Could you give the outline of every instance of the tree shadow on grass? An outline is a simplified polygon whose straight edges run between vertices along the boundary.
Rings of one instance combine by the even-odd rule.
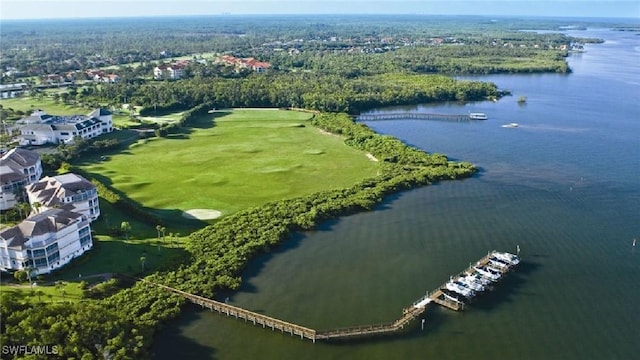
[[[178,209],[158,209],[145,207],[130,198],[123,192],[114,187],[111,178],[100,174],[91,174],[92,178],[97,180],[106,186],[120,197],[120,202],[112,205],[124,214],[144,223],[153,228],[157,225],[163,225],[171,232],[182,232],[183,235],[195,230],[209,225],[209,223],[198,219],[189,219],[182,216],[183,211]],[[132,211],[133,207],[139,209],[139,211]],[[177,230],[169,230],[170,227]],[[118,224],[111,224],[114,226],[120,225]]]
[[[188,121],[187,126],[188,128],[199,129],[208,129],[212,128],[216,126],[216,120],[230,115],[233,113],[229,110],[215,110],[213,112],[199,116],[193,118]]]
[[[57,271],[47,275],[47,279],[83,280],[81,278],[96,274],[113,273],[121,273],[131,275],[143,275],[162,270],[175,268],[188,259],[188,252],[181,248],[162,246],[158,249],[158,244],[142,243],[135,243],[118,240],[100,241],[94,240],[94,245],[92,249]],[[144,272],[141,258],[144,258]]]

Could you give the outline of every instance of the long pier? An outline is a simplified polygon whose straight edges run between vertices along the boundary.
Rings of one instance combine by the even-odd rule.
[[[232,316],[275,331],[279,330],[292,336],[298,336],[303,339],[315,340],[326,340],[376,335],[396,332],[402,329],[413,320],[423,314],[432,302],[455,311],[464,310],[465,304],[448,296],[442,291],[444,284],[416,301],[410,306],[402,310],[402,316],[393,322],[358,326],[320,331],[271,317],[222,302],[189,293],[164,285],[141,279],[139,280],[159,287],[182,296],[193,303],[228,316]],[[474,264],[472,264],[458,275],[470,274],[474,271],[473,266],[487,266],[492,255],[490,251],[487,255]],[[509,270],[504,268],[504,272]]]
[[[419,113],[399,112],[397,113],[389,113],[367,114],[362,114],[355,117],[355,121],[378,121],[401,120],[428,120],[461,121],[471,121],[469,114],[448,114],[426,113]]]

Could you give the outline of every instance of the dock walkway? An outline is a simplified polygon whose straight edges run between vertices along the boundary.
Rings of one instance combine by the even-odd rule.
[[[425,113],[417,113],[399,112],[397,113],[388,113],[366,114],[355,116],[355,121],[378,121],[401,120],[429,120],[452,121],[470,121],[471,119],[469,114],[447,114]]]

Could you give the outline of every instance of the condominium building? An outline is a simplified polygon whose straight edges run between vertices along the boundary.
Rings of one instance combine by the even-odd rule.
[[[30,270],[32,274],[44,274],[61,267],[91,248],[93,246],[89,221],[84,215],[63,209],[53,208],[29,217],[18,225],[0,230],[0,270]]]
[[[98,195],[95,185],[80,175],[69,173],[67,174],[50,177],[44,177],[39,181],[26,187],[26,191],[29,201],[32,205],[34,212],[41,212],[53,208],[60,208],[83,214],[90,221],[96,220],[100,214]],[[37,203],[37,208],[33,205]]]
[[[39,180],[42,174],[42,164],[39,156],[36,152],[20,148],[14,148],[5,153],[0,160],[0,210],[7,210],[16,205],[20,198],[25,186],[34,183]]]

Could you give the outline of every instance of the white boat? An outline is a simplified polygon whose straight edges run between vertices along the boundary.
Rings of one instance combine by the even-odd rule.
[[[481,284],[476,282],[468,277],[460,277],[458,280],[459,282],[476,292],[481,292],[485,290],[484,286]]]
[[[475,271],[471,274],[467,276],[474,278],[477,281],[481,283],[482,285],[487,286],[496,281],[488,277],[484,276],[476,271]]]
[[[444,298],[450,301],[460,304],[464,304],[464,302],[458,298],[454,296],[452,296],[446,293],[447,292],[442,292]]]
[[[468,298],[472,298],[475,294],[472,290],[466,287],[460,285],[454,282],[449,281],[445,286],[447,289],[457,293]]]
[[[502,125],[501,127],[506,128],[515,128],[519,126],[519,124],[517,123],[513,123],[513,122],[511,123]]]
[[[520,261],[519,257],[513,254],[505,252],[493,252],[492,255],[496,258],[505,262],[513,266],[517,265],[521,262]]]
[[[472,120],[487,120],[488,118],[486,114],[485,113],[475,112],[470,112],[469,114],[469,118]]]
[[[509,269],[509,265],[505,263],[494,258],[490,258],[489,261],[488,265],[502,272],[507,270]]]
[[[458,278],[453,281],[455,285],[456,284],[460,286],[468,289],[475,293],[480,291],[476,285],[467,283],[468,282],[463,281],[459,278]]]
[[[477,272],[486,277],[494,281],[496,281],[501,278],[501,273],[496,271],[492,271],[492,270],[486,267],[477,267],[477,266],[473,268],[477,271]]]

